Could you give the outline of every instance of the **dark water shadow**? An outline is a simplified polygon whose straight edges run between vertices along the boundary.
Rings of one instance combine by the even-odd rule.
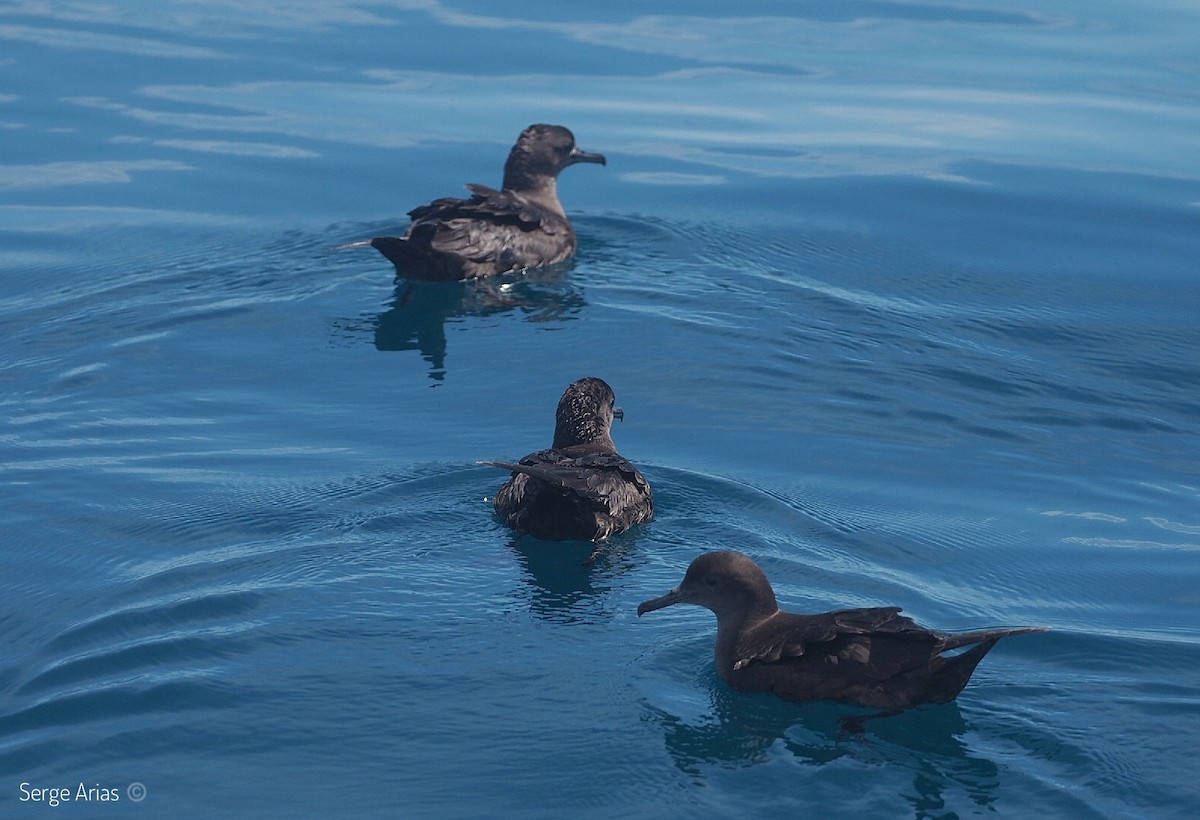
[[[913,788],[903,793],[918,818],[939,816],[949,804],[961,802],[961,794],[985,811],[999,798],[999,767],[991,760],[972,754],[961,737],[971,730],[957,703],[919,707],[894,716],[866,722],[866,734],[849,734],[843,727],[845,718],[870,714],[869,710],[829,703],[791,704],[770,696],[735,692],[716,679],[714,674],[709,687],[712,713],[697,723],[652,706],[653,717],[662,726],[666,749],[676,766],[691,777],[704,780],[705,767],[743,768],[758,765],[786,755],[801,765],[826,765],[846,757],[865,763],[904,767],[912,772]]]
[[[512,538],[509,544],[524,571],[531,612],[540,619],[561,623],[606,621],[611,617],[608,596],[612,576],[630,569],[629,557],[635,548],[641,527],[610,539],[598,553],[594,544],[580,541],[546,542],[526,535]]]
[[[422,282],[397,277],[393,295],[384,311],[354,324],[372,335],[375,349],[385,352],[417,351],[430,366],[429,377],[434,382],[443,381],[447,376],[446,358],[449,345],[447,327],[465,320],[515,315],[534,324],[553,324],[574,319],[586,305],[582,289],[568,279],[571,263],[464,282]]]

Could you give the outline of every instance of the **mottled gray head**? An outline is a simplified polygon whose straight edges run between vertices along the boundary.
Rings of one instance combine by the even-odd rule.
[[[574,382],[566,389],[557,406],[553,447],[560,448],[585,443],[602,443],[612,447],[611,426],[614,418],[623,418],[623,412],[614,406],[615,396],[610,386],[603,379],[588,377]]]
[[[568,166],[580,162],[606,164],[606,159],[602,154],[583,151],[577,147],[572,132],[565,127],[545,124],[534,124],[525,129],[512,149],[505,165],[503,188],[518,191],[542,188]]]
[[[731,551],[714,551],[702,554],[692,561],[681,584],[665,595],[642,602],[638,608],[638,615],[680,603],[693,604],[708,608],[720,618],[728,613],[769,615],[778,609],[774,592],[766,576],[754,561],[744,554]]]

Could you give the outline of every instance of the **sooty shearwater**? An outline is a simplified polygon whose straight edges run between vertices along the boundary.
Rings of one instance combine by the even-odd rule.
[[[556,182],[559,172],[573,164],[583,162],[607,164],[604,155],[578,149],[572,132],[563,126],[534,123],[521,133],[505,164],[502,191],[471,183],[465,186],[474,195],[469,199],[444,197],[407,212],[413,221],[402,236],[383,236],[345,247],[372,245],[394,264],[398,275],[415,279],[443,281],[470,279],[562,262],[572,257],[576,249],[575,233],[557,196]]]
[[[480,463],[513,471],[510,479],[496,494],[493,506],[507,526],[540,539],[553,541],[572,540],[596,542],[597,548],[588,561],[595,559],[606,539],[653,517],[653,500],[650,485],[635,466],[618,453],[610,434],[614,418],[623,419],[623,412],[614,406],[615,394],[603,379],[588,377],[568,385],[557,406],[555,431],[551,447],[526,456],[517,463],[486,461]]]
[[[717,616],[716,667],[721,677],[735,689],[768,692],[789,701],[827,700],[885,710],[886,715],[923,703],[944,703],[954,699],[965,686],[978,663],[1003,636],[1045,631],[1043,627],[989,629],[955,634],[932,631],[899,614],[900,608],[867,608],[842,610],[814,615],[792,614],[779,610],[771,584],[759,566],[743,553],[715,550],[701,555],[691,563],[681,584],[663,596],[642,602],[637,609],[639,615],[683,602],[708,608]],[[941,653],[967,646],[973,647],[951,656]]]

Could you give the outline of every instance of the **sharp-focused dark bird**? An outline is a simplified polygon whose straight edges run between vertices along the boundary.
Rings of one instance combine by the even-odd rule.
[[[599,378],[583,378],[569,385],[558,403],[552,447],[526,456],[517,463],[486,461],[480,463],[513,471],[510,480],[498,491],[493,505],[507,526],[545,541],[578,540],[602,544],[607,538],[653,517],[653,500],[650,485],[635,466],[618,453],[611,437],[613,418],[623,418],[623,412],[614,406],[615,396],[609,385]]]
[[[570,130],[557,125],[535,124],[522,131],[505,164],[502,191],[471,183],[465,186],[474,195],[468,199],[445,197],[407,212],[413,221],[402,236],[373,237],[369,243],[395,264],[398,275],[416,279],[445,281],[469,279],[557,263],[571,258],[577,249],[574,231],[557,196],[556,179],[564,168],[579,162],[606,164],[604,155],[579,150]]]
[[[708,608],[717,616],[716,667],[722,679],[738,690],[769,692],[789,701],[829,700],[895,712],[922,703],[944,703],[954,699],[967,683],[977,665],[1001,637],[1045,630],[1041,627],[994,629],[952,634],[929,630],[900,614],[900,608],[870,608],[841,610],[813,616],[781,612],[769,581],[757,564],[745,555],[725,550],[702,554],[691,563],[681,584],[666,595],[639,604],[638,615],[683,602]],[[972,648],[950,656],[942,653],[967,646]]]

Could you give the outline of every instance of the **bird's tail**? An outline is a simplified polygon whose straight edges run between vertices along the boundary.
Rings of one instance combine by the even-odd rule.
[[[1013,635],[1048,631],[1047,627],[1016,627],[1014,628],[1004,628],[980,630],[962,633],[952,633],[944,635],[945,641],[942,647],[943,650],[949,650],[978,643],[987,642],[993,644],[1002,638]]]
[[[512,471],[519,471],[523,465],[513,463],[498,461],[488,461],[476,461],[477,464],[485,466],[491,466]]]
[[[976,644],[963,652],[949,656],[939,655],[934,661],[935,670],[929,681],[929,688],[923,699],[935,703],[943,703],[953,699],[966,686],[976,667],[1001,638],[1018,634],[1047,631],[1042,627],[1020,627],[1016,628],[982,630],[945,636],[946,641],[942,647],[943,651]]]
[[[497,461],[477,461],[479,465],[491,466],[512,471],[516,473],[522,473],[556,486],[565,486],[563,477],[552,470],[536,466]]]

